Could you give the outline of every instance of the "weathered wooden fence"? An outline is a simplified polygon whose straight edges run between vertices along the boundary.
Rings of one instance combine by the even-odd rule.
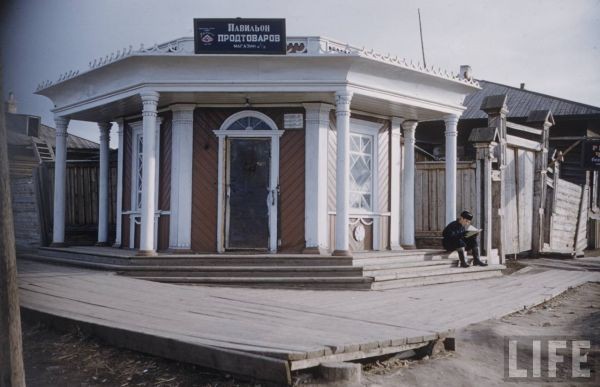
[[[533,151],[514,147],[508,147],[506,165],[504,178],[505,182],[504,186],[505,192],[505,206],[504,211],[506,226],[504,232],[504,254],[516,254],[532,250],[532,236],[534,213],[533,207],[534,191],[534,185],[535,155]]]
[[[585,248],[587,248],[587,231],[588,209],[589,185],[585,184],[581,186],[559,178],[558,175],[558,168],[555,168],[553,177],[547,179],[549,194],[547,198],[546,210],[550,215],[547,224],[548,229],[546,233],[544,252],[551,253],[559,253],[571,255],[582,255]]]
[[[70,243],[90,243],[95,241],[97,237],[98,215],[98,187],[99,167],[97,161],[67,162],[66,178],[65,225],[65,239]],[[51,241],[54,195],[54,163],[44,163],[39,168],[38,174],[39,196],[44,199],[40,201],[40,209],[42,216],[42,221],[46,235],[46,241]],[[109,228],[113,229],[116,216],[116,189],[117,173],[116,164],[111,164],[109,171]]]
[[[416,162],[415,185],[415,232],[417,237],[439,236],[446,225],[445,214],[445,163],[441,161]],[[476,163],[471,161],[462,161],[457,163],[457,191],[456,195],[457,205],[457,212],[465,209],[473,212],[474,218],[478,220],[478,188],[476,182]]]

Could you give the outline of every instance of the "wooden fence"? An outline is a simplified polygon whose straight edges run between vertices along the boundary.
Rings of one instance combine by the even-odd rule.
[[[99,203],[98,189],[99,167],[97,161],[67,162],[66,178],[65,225],[65,240],[70,243],[94,243],[97,239],[98,213]],[[39,168],[38,172],[39,196],[45,199],[40,201],[40,209],[47,243],[52,240],[54,189],[54,163],[44,163]],[[116,217],[116,192],[117,172],[116,163],[112,163],[109,172],[109,235],[114,235],[113,229]]]
[[[441,160],[431,162],[417,162],[415,177],[415,236],[439,236],[446,225],[445,214],[445,163]],[[476,163],[471,161],[457,162],[457,180],[456,207],[459,212],[464,209],[470,210],[474,214],[474,218],[478,220],[478,191],[476,181]]]

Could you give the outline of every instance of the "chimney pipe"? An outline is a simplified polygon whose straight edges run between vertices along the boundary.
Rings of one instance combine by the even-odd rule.
[[[525,89],[525,83],[521,83],[520,85],[520,89],[523,90]]]
[[[9,92],[7,101],[5,102],[6,106],[6,112],[9,113],[13,114],[17,114],[17,102],[14,96],[13,92]]]

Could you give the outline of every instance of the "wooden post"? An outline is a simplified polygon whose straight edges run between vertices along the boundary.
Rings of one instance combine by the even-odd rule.
[[[11,197],[7,144],[7,138],[4,113],[4,107],[0,107],[0,387],[16,387],[25,386],[24,372],[22,354],[22,343],[20,313],[18,294],[14,228]],[[0,82],[2,78],[2,70],[0,66]],[[3,95],[2,88],[0,83],[0,95]]]
[[[502,265],[505,261],[504,251],[505,237],[505,227],[510,226],[505,224],[505,220],[504,211],[506,202],[505,183],[505,174],[507,145],[506,134],[506,119],[508,112],[506,95],[492,95],[484,99],[480,108],[488,115],[488,126],[498,129],[499,147],[497,154],[498,163],[499,167],[500,183],[499,191],[500,195],[499,205],[496,209],[499,219],[500,242],[498,246],[499,262]]]
[[[542,130],[542,136],[541,140],[542,150],[535,153],[535,167],[534,190],[533,206],[534,214],[532,230],[532,246],[533,254],[537,255],[543,250],[544,244],[545,205],[546,203],[546,177],[548,165],[548,155],[549,129],[554,123],[553,116],[549,110],[538,110],[530,112],[527,122],[532,126]]]
[[[484,128],[476,128],[471,131],[468,141],[472,143],[476,151],[477,169],[477,188],[478,196],[477,200],[478,224],[483,230],[481,237],[481,243],[483,252],[488,258],[488,263],[498,264],[495,257],[492,253],[493,241],[492,235],[493,231],[493,205],[492,164],[495,159],[494,152],[498,142],[498,130],[494,127],[488,127]]]

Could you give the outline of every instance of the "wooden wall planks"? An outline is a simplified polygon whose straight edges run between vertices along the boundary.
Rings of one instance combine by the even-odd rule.
[[[415,230],[417,236],[441,232],[445,226],[445,162],[417,162],[415,174]],[[475,162],[458,162],[457,169],[457,211],[470,210],[477,218],[477,197],[475,167]]]

